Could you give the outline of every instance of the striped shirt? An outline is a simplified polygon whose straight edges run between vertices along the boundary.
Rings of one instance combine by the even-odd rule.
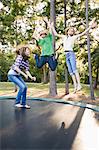
[[[27,71],[29,70],[29,61],[27,60],[25,61],[21,55],[18,55],[16,59],[14,64],[12,66],[8,73],[9,74],[17,75],[20,74],[16,72],[15,67],[17,66],[20,70],[24,70],[23,69]]]

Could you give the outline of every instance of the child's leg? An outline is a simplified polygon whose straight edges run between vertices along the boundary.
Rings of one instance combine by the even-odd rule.
[[[19,76],[13,75],[8,75],[8,79],[12,82],[16,84],[19,88],[19,90],[16,98],[16,102],[14,103],[19,104],[20,103],[21,97],[24,91],[25,88],[26,90],[26,88],[22,82],[19,78]],[[25,99],[25,101],[26,101],[26,100]]]
[[[22,92],[21,98],[22,100],[21,107],[28,109],[30,109],[30,106],[26,104],[26,99],[27,91],[27,87],[24,81],[20,75],[19,78],[20,82],[24,85],[21,85],[22,87],[21,86],[22,90],[21,88]]]
[[[77,89],[77,91],[81,90],[82,87],[80,83],[80,77],[78,72],[79,71],[75,72],[76,79],[78,84]]]
[[[66,62],[68,69],[70,75],[73,75],[73,72],[70,60],[70,56],[69,51],[66,55]]]
[[[74,74],[71,75],[73,81],[74,89],[74,94],[76,92],[77,86],[76,78]]]
[[[74,75],[76,71],[77,71],[76,62],[76,57],[74,52],[70,52],[70,57],[69,57],[71,68]]]
[[[19,78],[19,79],[23,85],[22,90],[23,91],[22,94],[21,99],[22,97],[22,105],[26,105],[26,99],[27,91],[27,87],[24,81],[20,75]]]
[[[76,79],[74,73],[73,72],[71,60],[71,53],[73,52],[68,52],[66,55],[66,61],[68,69],[69,72],[72,78],[73,83],[74,87],[74,93],[76,91],[77,85]]]
[[[42,68],[43,65],[46,64],[46,57],[45,56],[41,56],[39,59],[39,57],[36,53],[35,55],[36,65],[38,68]]]
[[[80,90],[81,89],[80,78],[79,74],[77,70],[76,63],[76,57],[74,53],[75,52],[71,52],[71,54],[70,61],[73,72],[76,78],[77,83],[78,85],[77,86],[77,90]]]
[[[49,66],[53,72],[54,71],[55,71],[56,68],[58,63],[57,60],[57,58],[56,60],[54,54],[53,56],[49,56],[47,57],[47,61],[49,65]]]

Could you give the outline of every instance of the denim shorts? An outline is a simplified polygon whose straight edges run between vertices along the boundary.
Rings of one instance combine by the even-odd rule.
[[[68,69],[68,70],[70,74],[71,75],[75,74],[77,72],[76,61],[76,57],[74,52],[73,51],[69,51],[67,52],[66,53],[66,61]]]

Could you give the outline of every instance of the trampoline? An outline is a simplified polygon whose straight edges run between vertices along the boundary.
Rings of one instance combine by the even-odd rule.
[[[14,105],[14,99],[8,98],[5,99],[1,99],[0,102],[0,132],[1,150],[15,150],[13,149],[20,150],[26,149],[29,150],[72,150],[73,147],[76,147],[76,150],[79,150],[79,145],[77,149],[77,142],[80,135],[79,136],[78,130],[81,130],[80,127],[82,123],[82,118],[87,115],[86,114],[85,112],[89,113],[94,113],[94,111],[87,109],[75,106],[68,104],[61,103],[51,102],[45,99],[45,101],[41,99],[33,99],[35,100],[28,99],[27,102],[31,107],[32,108],[28,110],[23,108],[15,108]],[[79,144],[81,142],[82,144],[82,138],[80,142],[79,140]],[[95,138],[94,136],[93,134],[93,138]]]

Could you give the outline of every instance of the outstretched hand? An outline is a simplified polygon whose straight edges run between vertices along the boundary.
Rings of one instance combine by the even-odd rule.
[[[93,20],[92,18],[92,21],[90,23],[91,28],[95,28],[96,26],[96,21],[95,23],[96,19],[95,17]]]
[[[97,22],[93,22],[95,23],[92,23],[91,27],[92,29],[97,27]]]
[[[49,21],[47,17],[43,19],[48,25],[50,28],[51,26],[51,24],[50,19]]]

